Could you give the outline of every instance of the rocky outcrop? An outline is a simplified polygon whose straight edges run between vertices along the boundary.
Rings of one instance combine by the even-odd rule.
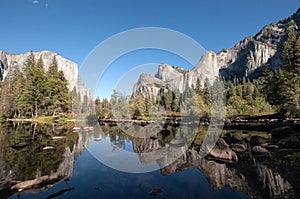
[[[55,56],[58,64],[58,70],[63,72],[69,84],[68,87],[71,92],[75,86],[78,93],[79,91],[82,98],[86,95],[92,100],[92,94],[86,86],[80,79],[78,76],[78,65],[75,63],[67,59],[56,53],[49,51],[41,51],[39,52],[33,52],[36,59],[41,58],[43,59],[44,63],[45,70],[47,71],[49,67],[53,57]],[[0,80],[5,80],[16,76],[20,72],[24,71],[24,64],[26,60],[30,53],[29,52],[22,54],[12,54],[4,52],[0,50]]]
[[[160,64],[155,79],[149,77],[147,78],[140,78],[139,82],[133,87],[133,96],[140,94],[144,96],[150,96],[154,97],[159,94],[160,87],[152,83],[154,80],[174,91],[184,92],[186,85],[190,86],[195,85],[198,77],[202,84],[203,84],[206,78],[212,82],[215,78],[220,76],[229,79],[236,77],[243,77],[256,78],[260,76],[263,66],[267,64],[273,69],[281,67],[282,63],[281,62],[280,55],[283,43],[287,39],[288,30],[291,28],[296,28],[300,33],[300,12],[300,8],[296,13],[290,17],[266,26],[258,33],[252,37],[248,37],[236,44],[233,48],[224,49],[218,53],[210,51],[205,52],[196,66],[191,70],[185,70],[179,67],[173,67],[167,64]],[[146,83],[151,78],[151,84]]]
[[[133,96],[135,96],[139,94],[141,94],[144,96],[149,98],[153,96],[156,97],[158,93],[163,92],[163,90],[166,86],[166,83],[163,81],[157,78],[147,74],[141,74],[137,83],[135,83],[133,91]]]
[[[238,161],[238,158],[236,154],[229,146],[225,141],[223,138],[219,138],[217,142],[213,148],[209,149],[209,146],[208,149],[208,154],[215,158],[220,159],[234,161]]]

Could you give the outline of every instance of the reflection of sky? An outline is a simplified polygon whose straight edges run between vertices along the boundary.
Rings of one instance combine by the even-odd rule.
[[[133,86],[137,81],[141,73],[155,75],[158,69],[158,65],[161,63],[165,63],[182,67],[190,70],[193,66],[187,61],[179,56],[169,52],[161,50],[153,49],[143,49],[130,52],[120,57],[111,64],[104,73],[100,79],[95,92],[95,96],[105,97],[110,98],[110,95],[113,89],[117,89],[119,91],[123,91],[127,95],[131,95]],[[199,56],[203,53],[201,51]]]
[[[99,142],[92,141],[88,147],[88,151],[100,162],[110,167],[121,171],[125,171],[135,173],[140,173],[146,171],[152,171],[160,169],[156,162],[152,162],[148,164],[142,164],[139,159],[138,154],[132,152],[133,146],[132,147],[132,142],[129,143],[125,141],[125,149],[119,148],[112,143],[111,144],[110,137],[108,136]],[[131,147],[131,151],[127,150]]]

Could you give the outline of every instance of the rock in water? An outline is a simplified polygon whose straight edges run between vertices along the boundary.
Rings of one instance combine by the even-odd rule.
[[[66,136],[56,136],[52,137],[52,140],[61,140],[66,138]]]
[[[54,150],[56,148],[52,146],[46,146],[45,148],[44,146],[42,150]]]
[[[221,159],[234,161],[238,161],[238,158],[235,152],[231,149],[230,149],[228,145],[223,138],[219,138],[216,144],[209,152],[210,155],[216,158]]]
[[[150,196],[157,196],[163,192],[163,189],[161,188],[153,188],[149,193]]]
[[[286,138],[284,138],[280,140],[279,140],[277,144],[280,145],[284,145],[285,147],[292,148],[300,148],[300,141],[298,137],[294,135],[290,136]]]
[[[261,146],[254,146],[252,149],[253,152],[258,153],[269,153],[269,151],[265,148]]]
[[[231,149],[236,152],[242,152],[246,150],[246,149],[245,145],[241,144],[233,144],[232,146],[231,144]]]
[[[28,143],[24,142],[20,142],[20,143],[10,146],[15,149],[20,149],[25,147],[28,146]]]
[[[244,139],[238,135],[237,136],[236,134],[232,136],[232,139],[234,143],[239,142],[240,142]]]
[[[263,137],[259,136],[253,136],[252,138],[251,136],[250,143],[252,146],[259,145],[263,144],[267,142],[267,139]]]
[[[284,127],[280,127],[272,129],[270,132],[272,134],[272,138],[282,138],[287,137],[292,134],[293,134],[293,129],[289,126],[282,126]]]

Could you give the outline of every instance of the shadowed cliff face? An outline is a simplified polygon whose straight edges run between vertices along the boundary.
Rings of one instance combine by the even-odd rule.
[[[10,126],[7,128],[1,128],[0,137],[0,198],[6,198],[18,190],[10,188],[21,182],[24,184],[30,184],[30,180],[46,178],[44,183],[34,185],[28,190],[31,192],[42,192],[53,186],[63,180],[70,178],[73,172],[73,166],[75,161],[85,149],[84,146],[88,146],[88,136],[84,135],[80,132],[76,133],[72,132],[72,128],[60,128],[59,130],[49,125],[27,124],[27,125],[21,124],[23,125]],[[55,141],[52,138],[57,135],[66,137],[64,139]],[[46,150],[42,148],[50,145],[53,149]],[[22,146],[19,143],[27,143]]]
[[[243,41],[238,42],[233,48],[224,49],[218,53],[208,51],[203,54],[198,64],[191,70],[187,70],[177,67],[173,67],[167,64],[159,64],[157,74],[152,78],[141,78],[135,85],[133,89],[133,96],[140,94],[146,97],[147,96],[155,97],[162,91],[159,89],[169,88],[175,91],[183,92],[187,85],[191,87],[196,84],[198,77],[202,84],[203,84],[206,78],[212,82],[217,77],[223,77],[229,79],[236,77],[243,77],[256,78],[260,76],[261,72],[261,67],[266,64],[270,65],[273,69],[278,68],[282,65],[280,56],[283,43],[286,40],[289,29],[296,28],[300,33],[300,8],[296,13],[290,17],[263,27],[261,31],[254,36],[250,37],[246,37]],[[154,84],[155,81],[160,84]]]

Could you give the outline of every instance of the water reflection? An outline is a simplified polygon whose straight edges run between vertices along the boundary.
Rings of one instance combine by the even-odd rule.
[[[63,126],[32,124],[16,124],[10,123],[0,129],[0,198],[7,198],[17,192],[19,188],[10,189],[18,183],[27,183],[34,179],[47,179],[23,190],[32,193],[40,193],[47,192],[46,196],[51,199],[69,192],[71,198],[79,198],[85,194],[77,184],[82,184],[83,179],[90,170],[94,174],[92,179],[87,178],[84,183],[93,184],[93,179],[103,179],[110,182],[106,185],[99,186],[94,185],[94,191],[103,192],[108,197],[116,194],[114,187],[124,186],[120,184],[123,179],[115,179],[116,171],[107,167],[101,166],[101,172],[94,171],[95,163],[87,166],[84,159],[79,159],[76,163],[86,165],[77,172],[81,173],[74,175],[74,163],[86,149],[90,151],[97,151],[100,156],[107,156],[107,161],[115,161],[119,164],[126,164],[127,160],[122,160],[122,153],[131,153],[140,167],[148,167],[159,169],[160,176],[155,175],[156,180],[167,183],[167,187],[154,187],[146,193],[157,193],[157,197],[179,197],[176,192],[181,191],[181,198],[191,197],[195,191],[194,198],[204,192],[204,188],[200,187],[191,190],[189,186],[195,181],[202,181],[199,176],[191,173],[191,168],[196,169],[206,178],[212,188],[216,190],[224,190],[228,187],[236,192],[230,192],[229,197],[238,197],[237,192],[243,192],[252,198],[297,198],[299,194],[300,180],[300,154],[298,149],[290,149],[282,148],[270,150],[268,154],[256,154],[251,151],[251,137],[262,136],[267,142],[271,142],[271,136],[265,133],[239,132],[225,132],[221,135],[231,147],[238,141],[229,140],[234,134],[236,140],[241,137],[239,144],[244,145],[246,149],[242,152],[236,152],[238,161],[231,161],[210,156],[201,159],[199,153],[205,135],[206,127],[196,127],[186,126],[182,127],[183,131],[169,126],[155,134],[144,128],[144,133],[148,135],[137,138],[123,132],[120,128],[106,124],[102,126],[97,125],[87,128],[85,124],[74,130],[72,126]],[[135,194],[142,196],[141,190],[134,189],[137,186],[145,186],[140,174],[135,174],[137,180],[128,180],[133,178],[133,174],[121,173],[129,187],[133,189]],[[183,174],[179,176],[185,185],[180,185],[180,190],[172,191],[171,186],[177,187],[173,174]],[[54,193],[50,188],[56,186],[63,181],[68,185]],[[189,131],[198,131],[197,137],[189,138]],[[194,140],[189,147],[183,138]],[[125,196],[128,192],[120,191],[119,197]],[[158,149],[163,149],[163,153],[156,153]],[[212,195],[216,191],[212,190],[208,194]],[[89,197],[96,197],[99,195],[95,194]],[[76,175],[80,176],[77,182]],[[104,189],[109,190],[107,194]]]
[[[25,124],[11,123],[7,123],[0,129],[0,172],[0,198],[5,198],[17,191],[21,191],[28,188],[30,192],[41,192],[53,186],[59,182],[67,179],[72,176],[74,162],[84,149],[83,144],[78,141],[83,140],[78,133],[72,132],[72,127],[66,126],[43,125],[35,123]]]
[[[132,147],[138,158],[141,165],[156,163],[160,169],[161,175],[166,176],[174,173],[183,172],[189,168],[196,168],[203,174],[214,189],[222,189],[225,187],[229,187],[235,191],[244,192],[252,198],[279,198],[283,197],[290,198],[296,198],[299,194],[300,181],[299,179],[300,157],[299,149],[279,148],[275,148],[264,154],[251,152],[252,140],[265,140],[266,143],[262,143],[262,145],[268,144],[271,146],[273,141],[270,134],[262,132],[250,132],[240,131],[223,132],[222,137],[230,143],[228,140],[234,138],[241,141],[233,140],[228,149],[235,153],[231,150],[232,146],[245,145],[245,150],[236,153],[237,157],[237,161],[229,161],[225,159],[208,156],[202,159],[198,152],[205,137],[206,127],[197,127],[183,126],[184,131],[178,131],[178,128],[169,127],[163,132],[143,138],[135,138],[125,134],[118,127],[102,127],[103,132],[102,136],[109,136],[111,143],[123,143],[117,148],[126,149],[124,143],[128,140],[132,141]],[[189,136],[189,131],[199,131],[191,146],[186,146],[184,140],[177,139],[183,137],[185,138]],[[163,152],[155,153],[160,149],[164,149]],[[178,133],[186,133],[178,137]]]

